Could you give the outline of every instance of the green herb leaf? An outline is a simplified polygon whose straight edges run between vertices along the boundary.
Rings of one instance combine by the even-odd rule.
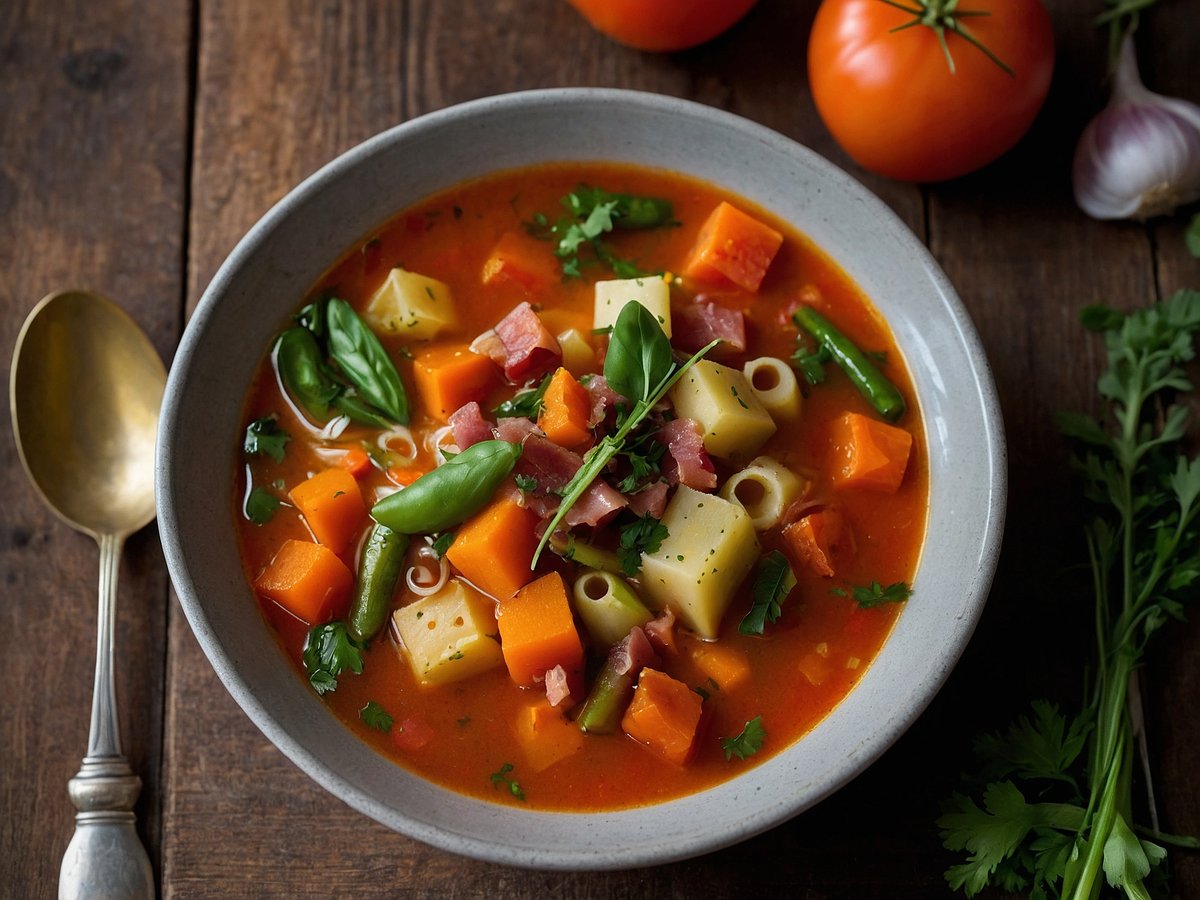
[[[270,521],[282,503],[279,499],[261,487],[254,487],[249,493],[246,498],[243,512],[246,518],[257,525],[263,525]]]
[[[741,732],[733,738],[721,738],[720,742],[727,762],[735,756],[742,760],[757,753],[761,748],[767,735],[762,723],[762,716],[757,716],[747,722]]]
[[[492,773],[489,777],[494,790],[502,786],[513,796],[522,801],[526,800],[525,794],[517,781],[509,777],[514,768],[513,764],[505,762],[496,773]]]
[[[552,378],[552,374],[547,374],[542,380],[537,388],[519,392],[512,398],[503,402],[493,409],[493,415],[498,418],[503,417],[525,417],[536,421],[543,406],[544,396]]]
[[[624,574],[629,577],[635,576],[641,568],[641,554],[646,553],[653,553],[658,551],[663,540],[669,536],[667,527],[651,515],[647,514],[636,522],[622,528],[620,534],[618,554]]]
[[[346,669],[360,675],[364,669],[361,652],[366,646],[357,642],[350,636],[344,623],[339,621],[313,627],[308,633],[303,649],[302,658],[311,686],[320,694],[336,690],[338,676]]]
[[[1200,213],[1197,213],[1192,216],[1185,235],[1186,246],[1193,257],[1200,258]]]
[[[522,474],[517,474],[514,479],[517,488],[524,493],[535,493],[538,489],[538,484],[537,479],[533,476]]]
[[[657,389],[670,375],[674,367],[671,346],[656,318],[640,303],[635,301],[626,304],[618,315],[604,362],[604,373],[610,387],[619,394],[633,401],[648,401],[655,393]]]
[[[905,582],[897,582],[883,587],[878,581],[872,581],[869,586],[857,586],[852,589],[852,595],[860,608],[867,609],[889,602],[905,602],[913,593]]]
[[[444,532],[435,539],[431,546],[436,555],[439,559],[443,558],[452,545],[456,536],[454,532]]]
[[[366,325],[348,303],[335,297],[327,302],[326,317],[330,354],[347,378],[365,400],[397,424],[406,425],[409,419],[407,396],[396,367],[377,337]]]
[[[776,623],[782,612],[781,606],[798,582],[784,553],[774,550],[762,559],[757,568],[752,590],[753,603],[751,608],[739,625],[739,633],[749,635],[763,635],[766,622]]]
[[[367,702],[365,706],[359,710],[359,718],[370,727],[384,733],[390,732],[394,721],[393,717],[384,710],[379,704],[372,700]]]
[[[285,447],[291,436],[280,428],[275,417],[271,415],[254,421],[246,429],[243,445],[244,452],[250,455],[265,454],[270,456],[277,463],[281,463],[285,456]]]

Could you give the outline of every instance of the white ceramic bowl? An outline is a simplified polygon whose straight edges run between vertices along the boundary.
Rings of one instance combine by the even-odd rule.
[[[290,193],[249,232],[215,276],[187,328],[170,374],[160,429],[157,469],[160,530],[172,579],[196,636],[227,689],[272,742],[329,792],[391,828],[444,849],[502,863],[552,869],[629,867],[681,859],[734,843],[774,826],[821,800],[863,770],[905,731],[931,700],[965,647],[985,602],[1000,545],[1006,498],[1006,463],[1000,415],[984,353],[958,297],[926,250],[884,204],[828,161],[772,131],[712,108],[653,95],[609,90],[563,89],[498,96],[443,110],[385,132],[333,161]],[[229,505],[244,393],[274,331],[331,263],[393,215],[435,191],[494,170],[553,160],[612,160],[670,169],[713,182],[766,208],[810,236],[863,288],[889,322],[915,382],[930,456],[931,490],[927,538],[914,583],[915,593],[879,656],[847,699],[798,743],[725,784],[668,803],[609,813],[544,813],[474,800],[431,784],[386,760],[342,726],[294,671],[266,626],[242,572]]]

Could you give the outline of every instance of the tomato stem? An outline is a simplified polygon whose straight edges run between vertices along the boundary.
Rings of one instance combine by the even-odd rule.
[[[917,26],[927,27],[934,31],[945,55],[951,74],[956,74],[956,66],[946,36],[947,31],[956,34],[973,46],[1011,77],[1016,77],[1015,72],[974,35],[962,20],[966,18],[989,16],[990,11],[974,10],[961,10],[957,9],[959,0],[916,0],[919,6],[911,6],[896,0],[879,0],[883,3],[906,12],[915,18],[890,30],[893,33]]]

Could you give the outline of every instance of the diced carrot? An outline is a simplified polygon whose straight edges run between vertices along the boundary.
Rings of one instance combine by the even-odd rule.
[[[732,688],[747,681],[750,675],[749,663],[742,652],[728,645],[717,642],[708,642],[688,637],[685,641],[686,651],[698,669],[714,681],[723,690]]]
[[[461,574],[481,590],[500,600],[506,599],[534,578],[531,565],[538,540],[535,529],[539,519],[534,512],[519,505],[514,499],[501,496],[458,529],[454,542],[445,556]]]
[[[486,356],[471,352],[466,344],[427,348],[415,355],[413,367],[414,379],[423,407],[434,417],[445,422],[453,412],[469,401],[483,401],[497,380],[498,371],[494,363]]]
[[[748,291],[757,291],[783,239],[781,234],[753,217],[722,201],[703,224],[683,270],[683,274],[701,281],[720,284],[731,283]]]
[[[592,407],[591,396],[566,368],[559,367],[547,387],[537,424],[551,441],[567,449],[575,449],[589,442],[593,436],[588,424]]]
[[[567,674],[568,682],[577,685],[583,673],[583,648],[573,617],[562,577],[555,571],[528,584],[506,599],[501,599],[498,605],[497,618],[503,655],[512,680],[520,685],[531,686],[555,666],[561,666]]]
[[[503,234],[491,252],[482,269],[482,281],[486,286],[508,281],[519,285],[527,291],[535,291],[557,282],[560,278],[556,263],[546,244],[518,232],[513,231]]]
[[[435,732],[425,719],[420,716],[411,716],[400,722],[394,723],[390,733],[392,738],[393,744],[402,750],[409,751],[419,750],[428,745],[435,736]]]
[[[261,595],[276,602],[298,618],[310,625],[322,624],[344,615],[347,610],[353,583],[353,574],[328,546],[307,541],[288,540],[279,549],[270,563],[255,580],[255,589]]]
[[[289,497],[302,514],[316,539],[338,554],[344,552],[357,535],[368,513],[357,480],[343,468],[332,468],[321,471],[289,492]]]
[[[833,562],[834,550],[842,538],[844,523],[841,513],[835,507],[823,507],[784,527],[782,534],[793,561],[799,566],[806,567],[819,576],[832,577],[835,573]]]
[[[427,470],[415,465],[395,465],[388,468],[386,473],[389,480],[395,484],[404,487],[410,485],[423,475],[427,473]]]
[[[846,413],[835,423],[834,434],[835,461],[833,467],[833,481],[836,486],[860,488],[884,492],[895,492],[903,480],[913,440],[911,434],[904,429],[858,413]]]
[[[339,461],[339,465],[347,470],[355,479],[362,479],[371,471],[372,465],[369,455],[360,447],[349,447]]]
[[[582,750],[584,738],[583,732],[573,723],[544,700],[521,708],[517,715],[516,735],[528,765],[535,773],[540,773],[561,760]]]
[[[681,682],[655,669],[644,668],[639,677],[633,699],[622,720],[621,727],[632,738],[658,752],[666,759],[678,765],[685,764],[691,752],[702,711],[701,697]]]

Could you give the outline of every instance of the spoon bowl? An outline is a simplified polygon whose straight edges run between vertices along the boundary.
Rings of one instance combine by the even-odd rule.
[[[21,462],[35,488],[52,511],[72,527],[95,538],[101,550],[96,664],[88,750],[78,774],[70,781],[68,793],[77,810],[76,827],[60,869],[59,898],[107,897],[153,898],[155,891],[149,859],[136,833],[133,808],[142,784],[121,752],[113,684],[113,638],[120,552],[126,538],[155,518],[154,473],[155,432],[166,379],[165,368],[149,340],[132,319],[108,299],[83,290],[50,294],[33,309],[19,334],[11,369],[10,394],[13,430]]]

